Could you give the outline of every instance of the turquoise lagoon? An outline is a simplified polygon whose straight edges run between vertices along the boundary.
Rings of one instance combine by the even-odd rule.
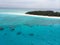
[[[60,45],[60,18],[46,18],[46,17],[34,17],[34,16],[26,16],[22,14],[19,14],[19,15],[18,14],[17,15],[16,14],[7,14],[8,12],[12,12],[12,13],[15,12],[16,13],[16,12],[23,13],[24,11],[20,11],[20,12],[16,10],[14,10],[12,11],[12,10],[0,10],[0,45]],[[1,12],[4,12],[4,13],[1,13]],[[5,12],[6,12],[6,13]]]

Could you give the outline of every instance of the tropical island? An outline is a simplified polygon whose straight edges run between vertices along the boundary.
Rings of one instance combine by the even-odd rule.
[[[59,17],[60,16],[60,12],[48,11],[31,11],[24,13],[26,14],[37,15],[49,16],[58,16]]]

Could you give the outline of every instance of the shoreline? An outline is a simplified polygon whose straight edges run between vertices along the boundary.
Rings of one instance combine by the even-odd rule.
[[[36,15],[32,15],[23,13],[13,12],[0,12],[0,14],[9,14],[13,15],[11,14],[15,15],[24,16],[28,16],[37,17],[48,18],[60,19],[60,17],[52,16],[46,16]]]

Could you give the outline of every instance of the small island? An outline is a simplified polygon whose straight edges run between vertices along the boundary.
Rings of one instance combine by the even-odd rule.
[[[60,16],[60,12],[48,11],[31,11],[24,13],[26,14],[37,15],[49,16],[58,16],[59,17]]]

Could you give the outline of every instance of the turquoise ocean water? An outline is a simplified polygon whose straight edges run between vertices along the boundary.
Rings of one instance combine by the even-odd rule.
[[[23,16],[21,13],[21,17],[20,15],[10,14],[0,14],[0,45],[60,45],[60,19],[50,18],[37,17],[27,16]],[[18,12],[23,13],[25,11],[11,10],[0,10],[0,12]]]

